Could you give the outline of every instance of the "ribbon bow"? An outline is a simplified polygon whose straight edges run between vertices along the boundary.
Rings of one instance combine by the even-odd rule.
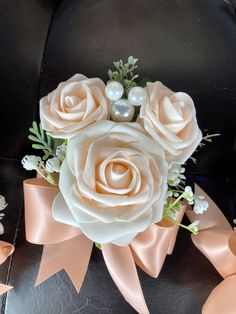
[[[14,252],[14,246],[9,243],[2,241],[0,241],[0,265],[4,263],[9,256]],[[7,285],[1,284],[0,285],[0,295],[8,291],[14,287],[12,287]]]
[[[62,269],[66,270],[78,293],[83,282],[90,259],[93,243],[77,228],[57,222],[53,219],[51,206],[58,189],[50,185],[44,180],[40,178],[24,180],[26,237],[29,242],[44,245],[42,258],[36,284],[37,285]],[[171,254],[175,243],[178,227],[164,220],[159,223],[150,225],[145,231],[136,236],[129,246],[121,247],[109,243],[101,246],[103,257],[113,280],[128,303],[140,314],[149,314],[137,273],[136,265],[152,277],[158,277],[167,254]],[[217,206],[199,186],[195,185],[196,194],[203,194],[209,203],[209,210],[201,215],[200,231],[197,236],[192,236],[192,240],[196,246],[211,262],[225,280],[213,290],[203,307],[203,314],[232,314],[232,308],[236,313],[236,299],[234,293],[236,289],[236,235],[227,220]],[[191,210],[186,210],[187,215],[192,223],[198,216]],[[181,221],[185,209],[184,205],[178,215],[177,220]]]
[[[199,231],[196,236],[192,235],[192,240],[195,245],[206,257],[213,265],[215,268],[224,279],[211,293],[204,305],[202,311],[203,314],[231,314],[236,313],[236,230],[235,232],[221,211],[213,201],[200,187],[195,184],[195,193],[204,195],[209,204],[208,210],[200,216],[200,220]],[[186,213],[191,222],[195,221],[199,216],[190,210],[187,210]]]
[[[67,272],[75,287],[78,293],[83,282],[89,262],[93,246],[93,242],[83,235],[79,229],[55,221],[52,216],[52,203],[56,194],[58,189],[50,185],[43,178],[35,178],[24,181],[25,209],[26,237],[29,242],[37,244],[43,244],[44,246],[40,267],[36,283],[38,285],[51,276],[63,269]],[[157,224],[152,224],[148,229],[141,233],[133,240],[129,246],[124,247],[120,247],[113,244],[105,244],[101,246],[103,256],[108,269],[115,283],[122,294],[129,304],[138,312],[142,314],[148,314],[149,312],[143,295],[136,268],[136,264],[144,270],[149,276],[157,277],[161,269],[167,254],[171,254],[174,246],[178,230],[177,226],[164,220]],[[184,205],[177,218],[180,222],[185,210]]]

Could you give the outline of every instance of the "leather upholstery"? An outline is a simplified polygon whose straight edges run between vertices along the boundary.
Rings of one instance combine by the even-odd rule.
[[[25,243],[22,214],[23,206],[21,182],[24,177],[33,174],[24,172],[19,161],[25,154],[30,152],[30,143],[27,139],[27,133],[32,121],[38,116],[38,100],[56,87],[59,82],[68,78],[78,71],[90,77],[97,76],[107,80],[107,70],[115,60],[132,55],[140,59],[139,74],[162,82],[172,89],[189,93],[195,101],[200,128],[223,135],[196,154],[198,164],[189,163],[187,167],[191,180],[198,181],[205,190],[220,206],[230,220],[236,217],[234,194],[236,190],[234,179],[236,172],[235,162],[236,124],[236,21],[225,6],[222,0],[152,0],[144,1],[132,0],[128,1],[122,0],[66,0],[62,1],[50,0],[0,0],[0,93],[1,97],[0,114],[0,130],[2,135],[0,149],[0,194],[5,195],[9,204],[4,221],[6,232],[2,239],[16,243],[16,252],[12,258],[0,268],[0,281],[14,285],[15,289],[0,298],[0,307],[3,313],[11,314],[74,313],[118,313],[126,314],[134,312],[119,294],[106,269],[99,250],[95,250],[81,294],[77,294],[63,271],[34,290],[33,285],[37,273],[42,247]],[[189,234],[181,230],[174,253],[168,258],[158,279],[153,279],[140,272],[140,276],[146,300],[151,312],[160,314],[171,313],[200,313],[202,304],[214,286],[221,281],[220,277],[206,259],[192,245]]]

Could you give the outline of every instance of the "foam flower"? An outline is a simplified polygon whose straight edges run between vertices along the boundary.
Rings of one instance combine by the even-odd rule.
[[[105,94],[105,85],[101,79],[97,78],[88,78],[85,76],[80,74],[76,74],[68,80],[59,84],[56,89],[40,100],[40,116],[43,129],[49,131],[51,136],[57,138],[70,138],[86,127],[100,120],[108,119],[109,115],[109,102]]]
[[[86,236],[95,242],[106,243],[112,242],[118,245],[127,245],[140,232],[144,231],[150,224],[161,220],[167,189],[167,176],[168,166],[165,161],[163,148],[145,135],[142,128],[136,123],[115,123],[111,121],[101,121],[85,129],[85,130],[68,141],[67,150],[67,155],[61,166],[59,184],[60,191],[53,204],[53,216],[57,221],[79,227]]]
[[[196,118],[196,113],[193,101],[188,94],[181,92],[175,93],[158,81],[153,83],[149,82],[146,87],[147,95],[145,104],[141,106],[139,117],[137,121],[141,124],[149,135],[158,143],[163,146],[167,160],[171,163],[176,163],[183,164],[192,154],[201,141],[202,137],[202,134],[198,126]]]

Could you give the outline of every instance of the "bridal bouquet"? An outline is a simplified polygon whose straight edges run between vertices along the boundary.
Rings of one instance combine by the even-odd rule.
[[[148,313],[137,276],[136,264],[152,277],[157,277],[165,260],[166,254],[171,254],[179,225],[197,236],[201,217],[208,215],[209,199],[198,186],[194,193],[191,187],[185,184],[184,166],[189,159],[196,161],[192,156],[197,147],[205,145],[204,141],[211,141],[212,134],[203,137],[196,118],[196,112],[192,98],[186,93],[173,91],[158,81],[152,82],[135,74],[138,59],[129,56],[127,63],[122,61],[114,62],[114,70],[108,70],[109,79],[105,84],[100,78],[88,78],[81,74],[76,74],[66,81],[59,84],[56,89],[40,100],[40,124],[33,122],[28,138],[34,142],[33,148],[42,152],[40,156],[26,155],[21,162],[26,170],[37,170],[37,178],[24,181],[26,224],[26,236],[29,241],[45,245],[37,283],[41,282],[64,267],[79,292],[88,265],[93,244],[102,251],[106,265],[114,281],[125,298],[139,313]],[[191,223],[187,225],[181,224],[181,220],[186,210]],[[78,268],[72,266],[78,263]]]

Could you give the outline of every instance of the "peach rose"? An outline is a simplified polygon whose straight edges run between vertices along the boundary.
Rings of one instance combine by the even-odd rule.
[[[165,151],[166,159],[169,163],[178,163],[182,164],[192,155],[202,138],[202,134],[198,126],[196,118],[196,113],[193,101],[188,94],[181,92],[174,93],[160,82],[157,82],[151,83],[147,83],[146,91],[147,93],[147,99],[145,104],[141,107],[140,114],[137,121],[141,124],[149,135],[157,142],[162,145]]]
[[[168,166],[164,159],[164,152],[162,147],[145,135],[141,126],[136,123],[115,123],[111,121],[100,121],[84,130],[78,135],[68,140],[67,155],[61,167],[59,183],[60,191],[53,202],[53,215],[56,220],[63,223],[79,227],[86,236],[97,243],[114,243],[118,245],[128,245],[137,234],[143,231],[151,224],[161,220],[167,187],[167,176]]]
[[[70,138],[86,127],[100,120],[107,119],[109,116],[109,102],[105,95],[105,85],[101,79],[97,78],[88,78],[80,74],[76,74],[65,82],[60,83],[56,89],[40,100],[40,115],[42,126],[42,128],[50,132],[53,137],[62,138]]]

